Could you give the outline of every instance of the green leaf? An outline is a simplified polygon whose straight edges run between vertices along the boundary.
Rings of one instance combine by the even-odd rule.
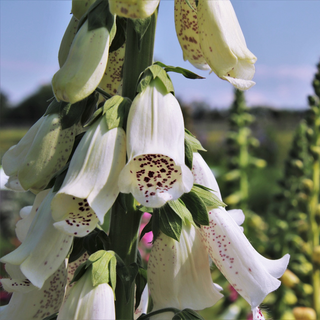
[[[189,193],[186,193],[181,196],[181,200],[182,200],[189,211],[191,212],[194,222],[198,224],[199,225],[209,225],[209,220],[208,211],[202,199],[195,192],[191,190]]]
[[[185,150],[185,163],[187,167],[191,170],[192,170],[193,164],[193,152],[191,144],[189,143],[187,139],[184,140]]]
[[[163,85],[168,94],[169,92],[174,93],[174,88],[171,80],[164,69],[158,65],[153,64],[153,65],[147,68],[140,76],[138,81],[137,92],[141,92],[148,86],[149,86],[152,81],[160,81]]]
[[[154,64],[158,65],[162,67],[163,67],[166,72],[173,72],[181,74],[185,77],[191,79],[205,79],[205,78],[198,75],[192,72],[191,71],[180,67],[168,66],[160,62],[155,62]]]
[[[188,223],[194,224],[192,215],[185,205],[181,199],[176,199],[178,200],[172,200],[168,202],[168,204],[175,213],[181,218],[184,223]]]
[[[83,238],[84,239],[83,244],[84,247],[90,256],[97,252],[100,251],[109,249],[109,240],[107,234],[102,230],[97,229],[99,228],[95,228],[92,232]]]
[[[102,115],[103,115],[109,130],[110,130],[117,127],[121,127],[125,130],[126,128],[127,118],[131,104],[131,100],[127,98],[124,98],[120,96],[116,95],[109,99],[105,102],[103,108],[102,106],[103,111]]]
[[[186,129],[185,130],[185,139],[190,146],[193,152],[204,151],[206,151],[201,144],[196,138],[195,136],[191,134],[191,132]]]
[[[141,296],[145,287],[147,283],[147,270],[143,268],[139,267],[137,275],[135,279],[136,289],[136,296],[135,309],[137,309],[139,305],[141,300]]]
[[[181,233],[182,227],[182,220],[171,207],[167,204],[162,207],[155,210],[154,214],[158,215],[159,219],[159,227],[162,232],[168,236],[178,241],[179,241]]]
[[[68,263],[74,262],[75,261],[81,257],[86,251],[83,245],[83,238],[74,237],[73,242],[73,244],[71,254],[70,254]]]
[[[86,106],[84,112],[82,113],[81,120],[81,125],[85,125],[94,113],[95,112],[97,107],[97,103],[99,99],[99,95],[97,92],[93,92],[88,98]]]
[[[209,211],[220,206],[226,207],[225,206],[227,205],[221,201],[218,197],[218,196],[214,194],[215,190],[212,190],[203,186],[198,184],[194,184],[191,191],[195,192],[201,198],[205,205],[208,211]]]
[[[126,36],[125,37],[126,29],[126,19],[118,16],[116,16],[116,33],[109,49],[109,53],[113,52],[119,49],[125,42]]]
[[[104,251],[102,250],[97,252],[90,256],[88,260],[92,262],[92,280],[93,286],[97,286],[97,285],[110,282],[109,278],[110,278],[109,268],[112,267],[111,270],[114,274],[116,271],[116,258],[114,252],[112,251]],[[115,261],[111,263],[112,259],[114,259]],[[114,276],[113,274],[113,282],[114,280],[115,274]]]

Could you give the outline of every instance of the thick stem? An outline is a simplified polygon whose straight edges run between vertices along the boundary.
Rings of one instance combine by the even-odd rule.
[[[126,50],[123,71],[123,86],[122,95],[133,100],[135,96],[138,77],[145,69],[153,63],[154,40],[157,16],[157,12],[151,17],[151,22],[139,46],[138,37],[134,29],[134,24],[132,20],[128,19],[127,23],[126,40]],[[113,249],[123,260],[127,266],[137,261],[137,248],[140,222],[142,213],[135,208],[135,201],[131,194],[129,195],[122,195],[126,203],[126,213],[122,203],[118,199],[111,210],[110,236]],[[127,302],[125,289],[119,280],[116,289],[116,319],[129,320],[133,320],[134,308],[134,295],[135,285],[130,286],[129,299]]]
[[[312,253],[315,248],[319,246],[319,239],[320,233],[318,224],[316,220],[316,216],[317,208],[319,203],[319,199],[320,185],[319,187],[320,179],[320,159],[316,159],[313,165],[313,190],[312,195],[310,201],[310,217],[311,233],[311,237]],[[317,314],[317,318],[320,318],[320,269],[318,263],[314,262],[313,263],[312,281],[313,283],[313,306]]]
[[[131,100],[135,97],[136,91],[137,81],[141,72],[142,72],[153,63],[153,59],[154,43],[156,26],[157,16],[157,11],[152,15],[150,24],[140,44],[140,49],[139,44],[138,37],[134,29],[134,24],[132,20],[128,19],[127,23],[126,46],[125,61],[123,69],[123,82],[122,95],[131,99]]]

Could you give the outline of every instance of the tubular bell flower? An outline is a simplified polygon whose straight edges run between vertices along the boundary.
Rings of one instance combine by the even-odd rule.
[[[17,225],[17,235],[20,240],[23,240],[22,244],[16,249],[0,259],[1,262],[14,265],[19,266],[21,271],[28,280],[36,287],[41,288],[45,282],[60,266],[69,252],[72,242],[72,237],[61,232],[52,226],[54,222],[51,215],[50,204],[54,195],[52,191],[48,192],[47,190],[38,194],[28,216],[26,210],[24,212],[25,217]]]
[[[61,187],[53,199],[51,206],[53,219],[57,221],[54,225],[56,228],[70,235],[81,237],[86,235],[94,229],[99,221],[103,223],[105,214],[113,204],[119,193],[117,182],[120,172],[125,164],[125,133],[123,129],[119,127],[109,130],[104,116],[92,124],[80,142],[71,160],[67,174]]]
[[[219,292],[222,288],[213,283],[211,277],[208,255],[205,247],[202,242],[201,236],[198,229],[191,225],[184,225],[182,231],[179,242],[161,233],[155,241],[152,248],[148,264],[148,279],[150,292],[153,300],[154,306],[153,311],[168,307],[172,307],[180,309],[191,308],[191,309],[200,310],[211,306],[224,296]],[[162,313],[158,318],[166,319]]]
[[[191,190],[193,183],[193,177],[191,172],[185,164],[184,135],[184,124],[181,109],[178,102],[172,93],[166,91],[160,79],[156,78],[141,92],[134,99],[128,115],[127,130],[127,150],[128,162],[120,174],[119,183],[120,192],[125,193],[132,193],[138,202],[148,207],[162,207],[167,201],[178,199],[182,194]]]
[[[188,6],[184,0],[175,0],[175,8],[176,30],[179,41],[182,48],[185,59],[190,61],[196,68],[203,69],[207,69],[207,65],[222,79],[226,80],[239,90],[246,90],[252,87],[256,83],[250,80],[254,77],[255,69],[254,64],[257,59],[249,50],[246,45],[245,39],[230,0],[215,1],[205,0],[198,2],[198,7],[196,8],[195,1],[191,1],[194,11]]]
[[[29,279],[26,279],[17,266],[6,264],[6,270],[11,278],[9,279],[1,279],[1,282],[4,289],[9,292],[14,292],[8,304],[0,307],[0,320],[15,320],[19,319],[28,320],[37,319],[41,320],[50,315],[58,312],[62,302],[65,290],[65,286],[67,281],[66,261],[64,261],[56,271],[44,282],[43,286],[39,289],[30,283]]]
[[[263,257],[256,251],[243,233],[243,229],[239,226],[243,221],[243,215],[241,210],[236,210],[226,211],[224,208],[220,207],[209,211],[209,226],[201,226],[200,232],[202,237],[203,243],[206,247],[211,258],[219,269],[230,283],[247,301],[251,306],[254,315],[258,320],[261,314],[257,307],[269,293],[277,289],[281,283],[277,278],[280,278],[286,269],[289,261],[289,255],[287,254],[279,260],[270,260]],[[217,185],[213,174],[208,172],[210,169],[204,161],[199,161],[199,156],[196,156],[194,164],[193,172],[196,182],[210,188],[214,189]],[[203,171],[208,173],[204,175]]]
[[[21,271],[19,265],[15,265],[8,263],[4,266],[10,277],[9,279],[1,279],[1,283],[4,289],[8,292],[14,292],[8,304],[5,306],[0,307],[0,320],[13,320],[22,319],[26,320],[37,319],[42,319],[57,312],[61,305],[65,291],[65,287],[67,282],[67,274],[66,259],[64,259],[56,271],[45,281],[40,289],[34,286]],[[37,210],[49,191],[44,191],[38,194],[35,200],[33,207],[26,207],[20,210],[20,215],[23,220],[19,220],[16,226],[16,234],[18,239],[23,243],[26,239],[29,230]]]
[[[44,189],[54,174],[60,170],[66,163],[71,153],[75,137],[77,133],[77,124],[63,130],[59,114],[52,114],[41,117],[29,130],[17,145],[11,147],[4,155],[2,161],[4,172],[10,177],[6,187],[17,191],[26,190],[30,190],[36,193]]]
[[[110,13],[118,15],[122,17],[133,19],[144,19],[152,15],[158,7],[160,0],[109,0],[110,9]]]
[[[86,319],[103,320],[107,319],[111,320],[115,319],[115,315],[114,294],[112,289],[109,284],[105,283],[93,286],[90,272],[86,272],[73,286],[70,290],[69,293],[60,310],[57,320],[63,320],[67,319],[78,320]]]

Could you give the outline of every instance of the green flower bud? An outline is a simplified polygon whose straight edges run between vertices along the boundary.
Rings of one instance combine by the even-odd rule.
[[[288,268],[284,273],[280,280],[281,280],[283,284],[287,287],[291,288],[296,287],[294,286],[300,282],[300,281],[298,277],[291,271]]]
[[[295,318],[295,320],[313,320],[317,319],[317,316],[315,310],[311,308],[303,307],[297,307],[293,309],[293,313]]]

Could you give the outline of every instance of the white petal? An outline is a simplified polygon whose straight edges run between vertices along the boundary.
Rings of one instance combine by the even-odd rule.
[[[148,284],[153,301],[155,310],[167,307],[173,307],[181,309],[188,308],[200,310],[213,305],[223,296],[217,287],[212,283],[207,252],[201,240],[200,232],[192,226],[185,226],[181,232],[180,243],[163,234],[159,235],[152,248],[148,264]]]
[[[61,188],[52,201],[52,212],[53,218],[57,221],[65,220],[67,224],[59,223],[55,225],[67,231],[68,221],[73,224],[76,219],[76,223],[84,226],[88,223],[98,222],[97,216],[102,224],[105,215],[114,202],[119,193],[119,189],[117,185],[117,181],[119,174],[125,163],[125,134],[123,128],[115,128],[108,131],[104,117],[88,130],[78,146],[73,156],[69,166],[68,172]],[[68,233],[76,232],[72,227]]]
[[[134,320],[135,320],[143,313],[147,313],[149,298],[149,294],[148,285],[146,285],[142,293],[140,303],[138,307],[135,311],[134,316]]]
[[[14,292],[8,304],[8,305],[1,307],[0,312],[0,320],[31,320],[36,319],[41,320],[46,317],[59,311],[59,309],[62,302],[67,276],[65,260],[59,267],[53,275],[46,280],[42,288],[40,289],[33,287],[33,289],[26,293],[18,292]]]
[[[222,208],[218,208],[209,212],[210,226],[201,228],[201,234],[206,245],[210,256],[220,270],[231,284],[250,304],[254,309],[262,302],[266,295],[275,290],[279,287],[280,283],[277,277],[283,274],[289,261],[289,254],[280,259],[275,261],[268,260],[262,257],[252,246],[240,228],[227,211]]]
[[[184,126],[182,113],[178,102],[174,96],[170,93],[166,93],[160,80],[154,80],[146,89],[137,95],[133,102],[128,116],[127,131],[127,147],[128,163],[120,174],[118,184],[121,192],[126,193],[131,192],[140,203],[149,207],[160,207],[170,200],[179,198],[182,194],[191,190],[193,183],[193,178],[190,170],[185,166],[184,157]]]
[[[213,190],[215,195],[217,195],[220,200],[222,200],[219,187],[217,182],[212,171],[207,164],[203,158],[199,153],[193,153],[193,166],[192,171],[194,178],[194,183],[202,185]]]
[[[31,281],[36,287],[41,288],[46,280],[57,270],[68,253],[72,242],[72,237],[65,234],[54,228],[53,224],[54,222],[51,216],[50,205],[53,195],[51,190],[41,204],[33,220],[26,238],[20,246],[12,252],[1,258],[1,262],[19,265],[21,270],[25,277]]]
[[[25,239],[29,230],[33,220],[42,202],[47,195],[49,191],[50,190],[44,190],[37,195],[32,206],[25,207],[20,210],[20,216],[22,219],[17,222],[15,230],[17,238],[22,243]]]
[[[233,86],[239,90],[244,91],[249,89],[255,85],[256,84],[254,81],[248,80],[239,79],[227,76],[222,76],[221,78],[226,80],[232,84]]]
[[[245,216],[242,210],[240,209],[231,209],[233,210],[228,210],[229,215],[231,216],[236,223],[240,226],[242,225],[245,219]]]
[[[67,298],[64,302],[60,310],[57,320],[64,320],[68,319],[77,320],[89,319],[100,320],[115,320],[115,313],[114,296],[112,288],[106,283],[93,287],[90,272],[86,272],[71,289]]]
[[[18,178],[18,174],[17,173],[15,174],[9,177],[9,178],[5,185],[5,187],[11,190],[18,192],[23,192],[27,191],[21,185]]]
[[[17,173],[19,168],[24,160],[25,156],[26,156],[39,129],[41,125],[44,120],[44,117],[41,117],[28,131],[20,141],[17,145],[12,146],[3,156],[2,161],[2,165],[5,173],[9,176],[11,176]]]

